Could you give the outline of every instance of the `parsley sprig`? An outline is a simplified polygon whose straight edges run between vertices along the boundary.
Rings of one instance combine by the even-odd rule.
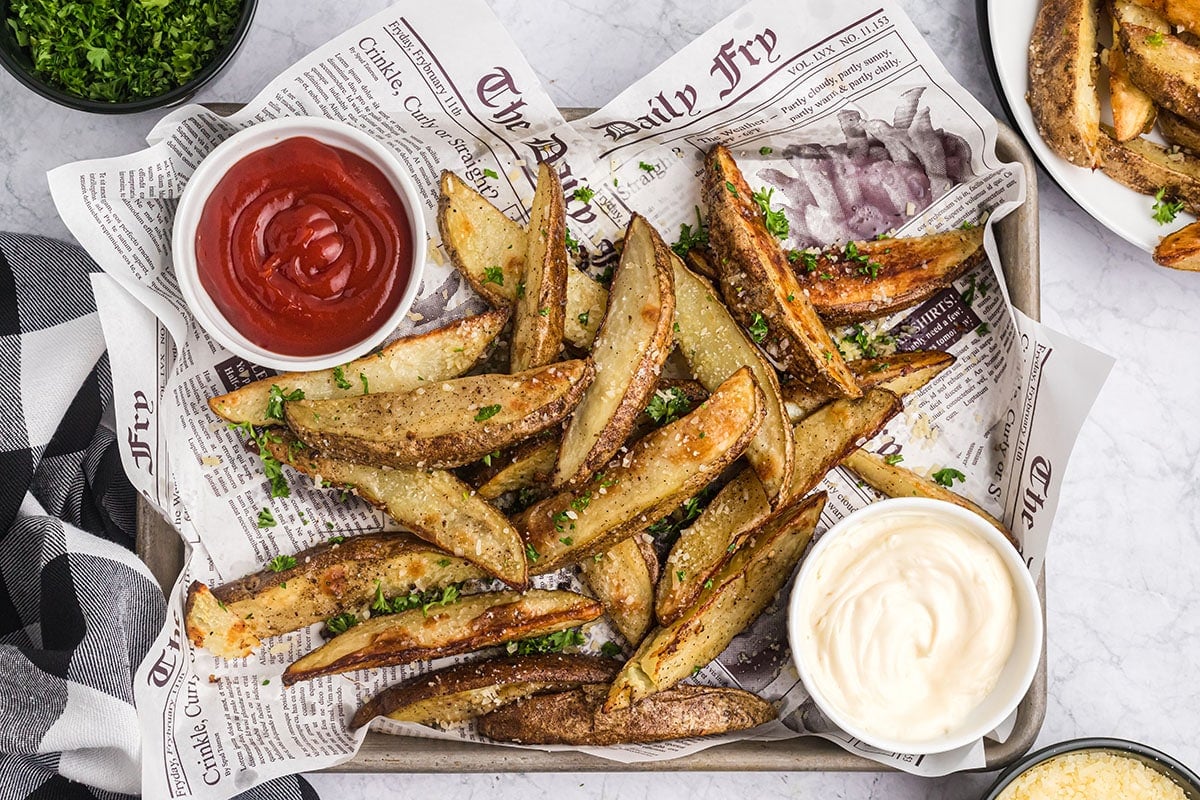
[[[689,412],[690,403],[683,391],[676,387],[656,390],[645,410],[646,415],[657,424],[664,425],[673,422]]]
[[[303,389],[296,389],[286,394],[278,385],[272,384],[269,391],[268,403],[265,414],[268,418],[283,422],[283,402],[288,401],[304,400],[305,395]]]
[[[1184,207],[1184,203],[1180,200],[1173,200],[1168,198],[1168,191],[1166,187],[1161,187],[1154,195],[1155,200],[1152,209],[1152,218],[1161,225],[1173,222]]]
[[[966,477],[964,473],[954,468],[944,468],[934,472],[931,476],[934,482],[945,487],[953,487],[955,481],[964,482]]]
[[[506,652],[510,655],[531,655],[563,652],[564,648],[585,644],[585,639],[579,627],[575,627],[544,635],[507,643]]]
[[[230,428],[242,434],[255,444],[266,476],[270,483],[270,494],[272,498],[290,496],[290,489],[282,471],[282,464],[274,457],[269,448],[269,444],[282,442],[282,437],[268,428],[259,429],[247,422],[230,424]]]
[[[457,583],[442,587],[437,587],[422,591],[414,591],[404,595],[400,595],[389,598],[384,595],[380,581],[376,581],[375,594],[370,607],[373,615],[390,615],[419,608],[426,617],[434,607],[442,607],[454,604],[461,599],[460,587]]]
[[[751,199],[756,203],[761,211],[764,225],[769,233],[779,239],[786,239],[789,233],[789,223],[782,209],[772,210],[770,206],[770,201],[774,191],[774,188],[766,188],[753,193]]]
[[[671,249],[682,258],[693,248],[706,248],[709,243],[709,237],[708,230],[703,221],[699,207],[695,206],[696,224],[694,229],[690,224],[680,224],[680,235],[678,240],[671,245]]]

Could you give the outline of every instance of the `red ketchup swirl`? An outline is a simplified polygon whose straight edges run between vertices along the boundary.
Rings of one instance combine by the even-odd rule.
[[[306,137],[293,137],[251,153],[235,163],[213,189],[202,210],[195,238],[199,280],[227,321],[254,344],[285,356],[309,356],[333,353],[360,342],[386,322],[401,301],[411,273],[412,240],[403,202],[381,169],[357,155]]]

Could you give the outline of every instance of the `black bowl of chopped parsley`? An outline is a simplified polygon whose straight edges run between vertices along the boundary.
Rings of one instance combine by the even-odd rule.
[[[0,62],[17,80],[44,97],[71,108],[96,113],[130,113],[182,103],[216,75],[231,59],[247,33],[257,5],[256,0],[0,0]]]

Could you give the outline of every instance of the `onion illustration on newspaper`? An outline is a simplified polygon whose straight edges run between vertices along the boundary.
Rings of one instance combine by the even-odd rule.
[[[62,166],[49,177],[63,219],[105,271],[92,281],[112,360],[120,430],[130,431],[124,466],[139,491],[165,515],[188,544],[188,563],[171,592],[167,623],[138,674],[136,690],[145,739],[143,793],[158,797],[226,798],[277,775],[328,767],[352,758],[368,729],[350,726],[356,711],[387,686],[475,657],[455,651],[439,658],[295,681],[288,669],[324,645],[323,624],[312,624],[224,657],[189,643],[184,620],[189,585],[221,586],[265,568],[291,569],[297,555],[399,527],[392,516],[359,498],[283,468],[288,493],[273,492],[259,454],[288,444],[265,437],[254,447],[209,409],[209,400],[273,375],[220,349],[190,318],[171,271],[170,236],[174,200],[203,156],[239,128],[284,115],[324,115],[354,124],[390,147],[414,176],[429,231],[437,231],[441,173],[447,169],[513,221],[526,225],[540,166],[549,165],[561,180],[572,259],[597,282],[611,276],[639,216],[669,241],[699,234],[704,157],[715,145],[726,145],[750,185],[787,221],[784,247],[819,303],[822,250],[832,244],[967,230],[984,233],[980,255],[965,272],[914,306],[828,323],[841,360],[852,361],[926,350],[951,351],[954,363],[904,404],[863,450],[927,474],[952,466],[960,477],[954,487],[1015,533],[1031,571],[1040,572],[1063,473],[1076,434],[1108,370],[1108,359],[1049,330],[1010,306],[991,227],[1025,198],[1025,174],[995,156],[995,121],[944,70],[911,23],[893,3],[806,4],[807,25],[797,27],[794,3],[757,0],[709,31],[599,111],[567,124],[487,7],[478,1],[451,26],[434,8],[391,8],[336,38],[274,80],[242,110],[223,118],[200,106],[181,107],[159,122],[141,153]],[[872,751],[815,717],[786,649],[786,574],[780,591],[718,657],[697,667],[678,690],[681,703],[696,685],[751,692],[778,720],[757,726],[763,706],[741,704],[749,731],[618,746],[547,745],[628,764],[682,756],[729,741],[820,735],[886,765],[930,775],[983,765],[983,743],[922,759]],[[434,240],[419,298],[396,336],[434,331],[492,308]],[[414,609],[505,590],[473,564],[438,553],[427,567],[454,572],[455,596],[375,598]],[[818,488],[827,494],[817,532],[878,498],[875,491],[841,468],[830,470]],[[558,643],[585,655],[620,653],[620,620],[602,617],[559,630]],[[372,728],[422,737],[488,742],[473,723],[437,727],[381,718]],[[526,602],[589,591],[569,568],[532,577]],[[594,336],[602,314],[574,314],[579,336]],[[676,532],[694,520],[686,503],[667,520]],[[586,603],[571,608],[584,622],[597,616]],[[570,531],[549,538],[569,549]],[[737,386],[698,390],[732,396]],[[486,53],[462,43],[488,41]]]

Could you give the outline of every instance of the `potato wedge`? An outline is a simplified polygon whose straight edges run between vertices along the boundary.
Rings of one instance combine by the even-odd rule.
[[[861,393],[819,317],[804,294],[776,239],[764,227],[759,210],[751,198],[753,193],[727,148],[718,144],[707,155],[701,192],[709,208],[709,243],[719,272],[722,295],[733,316],[774,361],[790,373],[821,388],[857,398]]]
[[[1163,238],[1154,250],[1153,257],[1157,264],[1175,269],[1193,271],[1200,271],[1200,222],[1193,222]]]
[[[557,462],[559,443],[555,437],[528,441],[494,459],[493,465],[480,475],[477,492],[484,499],[493,500],[506,493],[541,484],[547,484]]]
[[[545,162],[539,165],[537,186],[531,211],[524,264],[514,308],[514,322],[511,346],[510,372],[518,373],[558,361],[564,334],[568,264],[565,245],[565,203],[558,173]]]
[[[876,387],[886,389],[902,397],[919,389],[955,362],[955,356],[939,351],[914,351],[905,353],[895,353],[889,356],[847,361],[848,365],[863,391]],[[787,411],[792,422],[798,422],[819,408],[837,398],[819,395],[800,382],[792,382],[781,386]]]
[[[1098,0],[1041,0],[1036,18],[1029,49],[1029,89],[1027,97],[1037,129],[1049,147],[1060,156],[1077,166],[1091,168],[1099,166],[1101,159],[1099,144],[1100,105],[1096,82],[1098,65],[1095,57],[1098,27]]]
[[[522,278],[527,245],[526,233],[523,227],[508,218],[485,198],[451,172],[443,171],[441,178],[441,195],[439,201],[438,224],[442,239],[452,264],[487,301],[497,308],[511,307],[517,298],[517,287]],[[568,266],[566,273],[566,307],[564,325],[564,338],[576,347],[589,349],[605,312],[608,291],[603,286],[578,269]]]
[[[517,700],[538,694],[568,690],[585,684],[605,683],[614,677],[621,663],[612,659],[581,655],[547,654],[502,658],[456,664],[430,673],[422,674],[384,690],[367,701],[355,714],[350,724],[351,729],[362,727],[377,717],[384,716],[397,721],[442,726],[470,719],[488,713]]]
[[[711,585],[703,590],[697,602],[674,622],[651,632],[614,680],[604,705],[606,713],[629,707],[658,692],[667,690],[692,674],[695,667],[707,665],[725,649],[734,637],[758,617],[787,582],[813,534],[826,498],[823,492],[796,500],[773,513],[725,566],[713,576]]]
[[[706,248],[693,248],[688,250],[683,260],[690,270],[710,281],[719,280],[719,276],[713,265],[710,251]]]
[[[1195,123],[1200,121],[1200,51],[1170,33],[1164,33],[1142,25],[1122,23],[1120,27],[1120,38],[1130,78],[1142,90],[1160,105]]]
[[[222,657],[244,657],[254,652],[261,639],[294,631],[369,602],[378,587],[388,596],[449,585],[483,577],[483,572],[462,559],[448,554],[405,533],[374,533],[350,537],[339,543],[326,542],[295,554],[296,566],[279,572],[267,569],[232,582],[211,588],[200,582],[190,584],[185,607],[185,627],[190,642]]]
[[[699,597],[705,583],[725,565],[766,516],[769,509],[761,497],[762,490],[743,472],[723,488],[692,526],[682,532],[668,556],[656,593],[656,613],[661,623],[668,624],[679,618]],[[796,457],[789,496],[802,497],[818,485],[828,472],[860,443],[874,437],[892,417],[901,410],[901,403],[895,395],[883,389],[871,388],[860,399],[838,399],[813,413],[794,426]]]
[[[604,607],[606,615],[629,644],[636,648],[653,622],[655,584],[658,578],[659,564],[652,545],[640,534],[622,541],[593,558],[584,558],[580,563],[580,577]]]
[[[1163,17],[1173,26],[1180,26],[1194,33],[1200,32],[1200,4],[1194,0],[1138,0],[1130,5],[1136,5],[1155,12]]]
[[[764,395],[766,416],[745,454],[772,502],[778,504],[788,497],[786,489],[790,484],[794,447],[776,372],[737,324],[709,282],[688,270],[676,256],[673,260],[677,309],[676,341],[692,373],[707,389],[712,390],[742,366],[748,366]]]
[[[1134,190],[1152,196],[1161,189],[1165,189],[1167,196],[1178,199],[1190,213],[1200,214],[1200,158],[1181,152],[1172,152],[1144,138],[1139,138],[1124,142],[1117,142],[1110,127],[1103,126],[1100,142],[1103,155],[1102,169],[1106,175]]]
[[[1164,109],[1157,116],[1159,127],[1165,139],[1171,144],[1190,150],[1193,155],[1200,155],[1200,129],[1174,113]]]
[[[514,592],[495,592],[463,596],[458,602],[432,610],[428,615],[420,608],[396,614],[371,618],[351,628],[290,665],[282,675],[283,684],[288,685],[322,676],[367,668],[399,665],[469,652],[520,639],[551,633],[588,622],[600,616],[602,608],[598,602],[570,591],[534,589],[522,594]]]
[[[823,252],[811,261],[799,260],[793,265],[798,280],[816,311],[825,322],[833,325],[848,324],[882,316],[922,302],[986,260],[983,225],[964,230],[958,229],[926,236],[852,242],[845,247]]]
[[[528,586],[528,575],[523,542],[506,517],[448,471],[409,468],[383,469],[355,464],[324,456],[287,434],[267,445],[276,459],[316,479],[327,481],[336,486],[348,486],[369,503],[385,510],[396,522],[445,551],[476,565],[479,569],[518,589]]]
[[[765,415],[762,396],[748,368],[741,369],[720,386],[703,405],[682,418],[645,436],[582,490],[560,492],[530,507],[513,520],[538,558],[534,559],[534,572],[545,573],[604,551],[661,519],[711,481],[745,450]]]
[[[529,697],[482,717],[479,724],[480,732],[495,740],[537,745],[562,744],[581,746],[605,746],[659,741],[732,732],[756,727],[776,718],[776,711],[770,703],[744,690],[723,687],[681,686],[646,699],[637,705],[614,712],[601,712],[607,686],[593,684],[564,692]]]
[[[974,512],[985,519],[1019,549],[1019,545],[1013,535],[1002,522],[973,502],[950,490],[904,467],[887,463],[884,458],[861,449],[855,449],[844,458],[841,465],[855,474],[864,482],[888,497],[923,497],[949,502]]]
[[[303,400],[284,403],[284,415],[288,426],[303,442],[329,456],[358,463],[382,467],[446,468],[464,465],[557,425],[575,406],[595,374],[591,360],[572,360],[535,368],[511,376],[491,374],[452,379],[404,393],[371,394],[350,398],[314,401]]]
[[[278,386],[286,396],[299,389],[307,399],[323,399],[353,396],[361,394],[364,378],[372,391],[381,392],[409,391],[419,387],[422,381],[439,381],[456,377],[468,371],[503,329],[509,315],[508,310],[500,309],[455,321],[437,330],[396,340],[375,353],[353,361],[340,368],[301,373],[285,373],[251,383],[232,392],[209,399],[209,406],[217,415],[231,422],[265,426],[282,424],[282,420],[266,415],[272,386]]]
[[[1114,123],[1114,136],[1119,141],[1127,141],[1150,131],[1156,121],[1157,109],[1152,98],[1134,84],[1128,70],[1123,50],[1118,46],[1108,51],[1107,65],[1109,72],[1110,99]],[[1116,37],[1116,26],[1114,26],[1114,41]]]

